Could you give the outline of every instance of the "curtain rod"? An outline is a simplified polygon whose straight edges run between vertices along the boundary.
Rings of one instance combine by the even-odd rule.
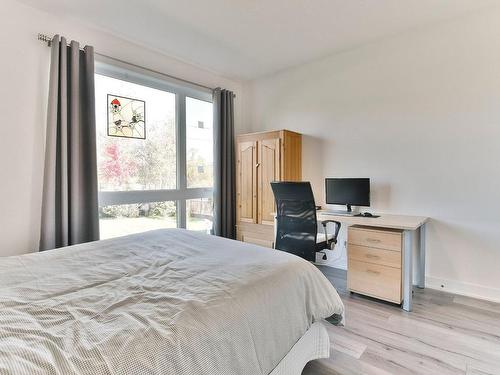
[[[213,91],[216,89],[203,85],[184,79],[180,78],[161,72],[148,68],[124,61],[110,56],[96,52],[94,52],[96,55],[104,57],[115,61],[121,63],[130,65],[134,67],[138,68],[157,74],[173,79],[192,85],[193,85]],[[52,43],[52,37],[45,34],[39,33],[37,39],[45,43],[50,47]],[[233,93],[233,97],[236,97],[236,94]]]

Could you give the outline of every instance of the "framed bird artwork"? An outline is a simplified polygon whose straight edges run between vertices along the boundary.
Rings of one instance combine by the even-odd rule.
[[[108,107],[108,121],[107,132],[108,136],[141,139],[146,139],[146,119],[145,115],[146,105],[145,101],[116,95],[109,94],[107,95]]]

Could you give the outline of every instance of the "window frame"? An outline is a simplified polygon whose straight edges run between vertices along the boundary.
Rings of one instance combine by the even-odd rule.
[[[176,189],[116,191],[98,191],[98,198],[99,206],[169,201],[176,201],[176,208],[177,228],[187,228],[187,200],[201,198],[213,198],[214,191],[213,187],[193,188],[188,188],[187,184],[186,123],[186,97],[213,103],[213,94],[212,90],[194,85],[171,77],[130,64],[102,56],[98,56],[95,62],[95,74],[101,75],[169,92],[176,96],[175,124],[176,144]]]

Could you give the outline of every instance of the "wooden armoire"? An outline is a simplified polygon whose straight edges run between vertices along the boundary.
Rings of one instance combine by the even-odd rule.
[[[285,130],[272,131],[239,135],[236,139],[236,187],[237,239],[243,241],[267,247],[274,248],[274,222],[275,202],[270,183],[274,181],[300,181],[302,177],[302,138],[301,134]]]

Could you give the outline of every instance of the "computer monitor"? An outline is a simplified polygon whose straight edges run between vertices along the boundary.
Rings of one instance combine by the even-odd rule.
[[[347,205],[347,212],[352,212],[351,206],[370,206],[370,178],[326,178],[325,180],[326,190],[326,203],[328,204]]]

